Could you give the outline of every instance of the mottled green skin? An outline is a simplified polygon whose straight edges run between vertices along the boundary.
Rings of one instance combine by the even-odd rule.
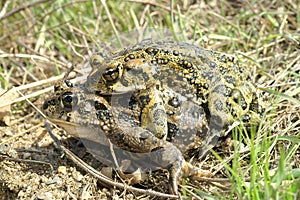
[[[153,41],[149,39],[114,54],[104,57],[100,54],[96,54],[91,57],[91,64],[93,69],[89,76],[86,85],[88,91],[103,95],[110,95],[130,93],[136,98],[142,110],[141,126],[153,132],[157,137],[166,139],[168,132],[168,111],[167,106],[169,101],[174,97],[180,96],[200,107],[206,112],[206,118],[209,122],[209,129],[206,134],[204,144],[199,151],[199,155],[203,156],[209,149],[213,147],[220,137],[224,136],[226,127],[236,120],[242,120],[246,123],[258,123],[263,111],[256,87],[251,81],[249,74],[244,68],[240,66],[236,58],[232,56],[222,53],[204,49],[187,43],[179,43],[171,41]]]

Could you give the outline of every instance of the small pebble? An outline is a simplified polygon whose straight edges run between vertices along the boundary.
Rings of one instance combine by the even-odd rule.
[[[60,173],[64,175],[68,174],[67,173],[67,168],[64,166],[59,166],[57,170],[59,174]]]
[[[38,194],[37,194],[35,199],[46,200],[52,200],[53,198],[53,194],[50,192],[44,192],[46,193]]]
[[[83,178],[83,176],[80,172],[76,171],[75,170],[72,174],[73,178],[78,181],[80,182]]]
[[[31,157],[31,153],[25,152],[23,155],[23,159],[27,159]]]

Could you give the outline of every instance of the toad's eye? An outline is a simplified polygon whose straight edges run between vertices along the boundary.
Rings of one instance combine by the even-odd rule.
[[[76,106],[78,102],[78,98],[74,93],[70,92],[66,92],[62,94],[61,99],[62,102],[64,107],[68,109],[72,109],[72,107]]]
[[[113,68],[107,69],[106,70],[103,75],[103,78],[107,81],[113,81],[119,78],[120,73],[120,69],[118,66],[117,68]]]

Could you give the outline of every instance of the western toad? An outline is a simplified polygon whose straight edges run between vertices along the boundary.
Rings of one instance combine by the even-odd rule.
[[[108,139],[115,145],[114,152],[120,163],[124,160],[131,160],[132,166],[126,170],[130,172],[137,168],[143,168],[142,170],[162,168],[168,169],[170,174],[169,185],[171,193],[177,193],[177,184],[183,174],[196,178],[206,176],[211,176],[211,173],[201,170],[186,162],[179,148],[183,149],[187,152],[197,148],[197,141],[202,139],[196,134],[204,124],[205,119],[200,118],[203,114],[202,110],[195,114],[197,109],[189,105],[186,107],[193,108],[182,115],[188,123],[184,123],[186,126],[179,127],[177,122],[181,120],[180,112],[173,110],[172,115],[168,116],[169,131],[174,130],[170,135],[177,135],[181,134],[177,132],[184,132],[184,137],[190,132],[190,138],[194,141],[178,140],[176,144],[158,138],[151,132],[141,127],[139,117],[141,111],[137,104],[133,103],[131,108],[121,107],[112,107],[108,101],[108,97],[105,98],[99,95],[88,93],[84,87],[80,85],[73,86],[69,81],[63,81],[55,85],[55,95],[44,102],[43,108],[44,113],[48,116],[49,120],[65,129],[69,134],[80,138],[89,142],[88,147],[91,141],[97,143],[90,150],[98,156],[99,160],[107,164],[112,165],[113,158],[109,154],[110,151]],[[189,113],[192,113],[191,120],[188,120]],[[190,123],[194,123],[191,127]],[[194,142],[194,146],[190,144]]]
[[[89,75],[86,83],[86,87],[89,92],[104,95],[114,95],[129,94],[136,98],[142,111],[141,120],[141,126],[152,132],[159,138],[167,139],[168,131],[168,117],[166,105],[168,105],[171,98],[163,95],[167,93],[174,97],[179,96],[185,97],[187,101],[193,102],[198,108],[202,108],[205,112],[205,116],[209,123],[209,128],[206,134],[204,144],[199,151],[199,156],[203,156],[210,149],[215,145],[219,138],[225,135],[227,127],[235,121],[242,121],[247,124],[259,122],[263,111],[256,86],[252,82],[248,73],[243,67],[239,65],[238,60],[233,56],[218,52],[201,48],[191,44],[171,41],[155,41],[148,39],[135,45],[113,54],[104,56],[100,53],[94,54],[91,58],[92,71]]]

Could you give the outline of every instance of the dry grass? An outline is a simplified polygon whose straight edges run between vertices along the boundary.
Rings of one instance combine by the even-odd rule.
[[[125,2],[109,1],[105,4],[101,1],[53,1],[49,0],[35,1],[12,0],[0,2],[0,84],[3,91],[16,87],[0,97],[0,196],[4,199],[28,199],[36,197],[43,199],[47,197],[54,199],[65,198],[83,199],[118,198],[131,199],[142,198],[141,195],[99,184],[94,178],[82,171],[73,163],[61,155],[44,129],[44,120],[39,113],[26,102],[19,92],[28,97],[36,106],[41,107],[43,101],[47,96],[55,80],[60,78],[72,66],[79,70],[86,59],[96,48],[106,50],[106,41],[122,41],[123,45],[134,42],[141,35],[136,31],[146,27],[166,28],[174,32],[174,37],[179,40],[193,40],[198,44],[206,48],[237,55],[253,75],[253,79],[262,90],[267,104],[267,112],[258,131],[250,131],[249,138],[243,129],[236,129],[238,141],[242,136],[248,150],[244,152],[237,151],[233,154],[212,161],[207,165],[218,171],[220,177],[228,177],[232,183],[208,183],[198,186],[183,185],[182,195],[191,196],[190,190],[199,198],[216,199],[297,199],[300,195],[298,189],[300,185],[299,175],[300,165],[300,119],[300,86],[300,2],[287,0],[279,1],[206,1],[193,1],[185,0],[172,2],[165,0],[155,2],[134,0]],[[65,143],[94,165],[100,165],[87,156],[84,150],[76,145],[76,141],[69,138],[57,129],[56,132]]]

